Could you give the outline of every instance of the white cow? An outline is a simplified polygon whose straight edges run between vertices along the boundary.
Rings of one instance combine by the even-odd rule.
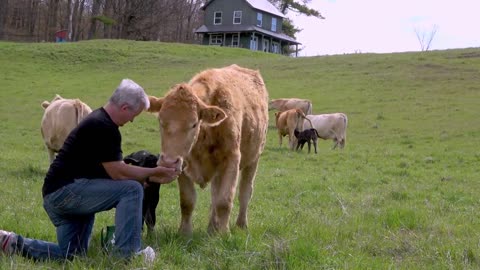
[[[345,113],[333,113],[331,114],[307,115],[306,118],[310,120],[313,126],[318,132],[318,137],[325,140],[332,139],[334,142],[333,150],[340,144],[340,148],[344,148],[346,140],[346,131],[348,123],[348,119]],[[305,121],[303,127],[305,129],[310,129],[309,123]]]
[[[78,124],[84,118],[92,111],[90,107],[78,99],[66,99],[57,94],[51,102],[45,101],[40,105],[45,109],[41,124],[41,133],[49,155],[50,162],[53,162],[56,153],[58,153],[71,130],[73,130]]]

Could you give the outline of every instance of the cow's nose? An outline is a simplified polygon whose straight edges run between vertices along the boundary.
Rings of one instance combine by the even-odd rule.
[[[162,153],[161,155],[160,153],[160,157],[157,164],[158,165],[169,167],[174,167],[178,169],[180,169],[182,165],[183,161],[183,160],[180,156],[172,157],[166,155]]]

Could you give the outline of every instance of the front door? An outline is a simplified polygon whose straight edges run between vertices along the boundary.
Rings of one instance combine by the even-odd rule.
[[[263,39],[263,50],[264,52],[268,52],[270,51],[269,48],[269,40],[265,39]]]
[[[250,44],[250,49],[253,50],[257,50],[258,46],[258,39],[257,37],[252,35],[251,37]]]

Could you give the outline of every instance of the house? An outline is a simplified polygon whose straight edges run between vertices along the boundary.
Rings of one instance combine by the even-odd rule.
[[[282,47],[295,45],[296,56],[298,53],[298,45],[301,44],[293,38],[282,33],[282,23],[285,16],[273,5],[267,0],[210,0],[201,8],[204,12],[204,24],[194,31],[195,33],[203,35],[202,40],[202,44],[207,45],[211,45],[235,47],[248,48],[248,49],[280,54],[283,52]]]

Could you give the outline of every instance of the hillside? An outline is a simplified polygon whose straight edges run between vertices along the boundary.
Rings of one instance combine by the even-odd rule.
[[[169,269],[320,269],[328,268],[361,269],[478,269],[480,265],[478,198],[479,183],[480,139],[480,48],[388,54],[362,54],[293,58],[240,49],[163,43],[110,40],[97,40],[84,42],[57,44],[47,43],[33,44],[0,42],[0,156],[0,202],[0,228],[55,241],[55,232],[42,207],[40,189],[49,162],[40,136],[41,102],[59,94],[67,98],[80,98],[93,108],[102,106],[123,77],[135,80],[151,95],[161,96],[176,83],[186,81],[203,69],[235,64],[260,70],[271,98],[296,97],[312,99],[314,113],[345,112],[349,118],[346,147],[343,151],[331,150],[332,141],[319,141],[319,155],[288,151],[285,143],[280,147],[271,116],[266,149],[262,156],[250,210],[249,231],[233,230],[231,236],[209,237],[206,233],[210,189],[198,191],[198,203],[194,217],[194,237],[192,241],[181,239],[176,233],[179,220],[178,192],[175,183],[162,188],[158,216],[160,223],[154,236],[149,236],[145,241],[159,250],[161,255],[155,267]],[[152,115],[142,114],[135,122],[122,128],[124,154],[142,149],[159,152],[158,123]],[[75,260],[75,268],[115,268],[97,252],[100,228],[113,223],[112,211],[98,216],[95,226],[91,253],[87,259]],[[0,256],[0,268],[59,267],[54,263],[36,264],[18,257],[11,261]],[[140,261],[126,267],[141,268]]]

